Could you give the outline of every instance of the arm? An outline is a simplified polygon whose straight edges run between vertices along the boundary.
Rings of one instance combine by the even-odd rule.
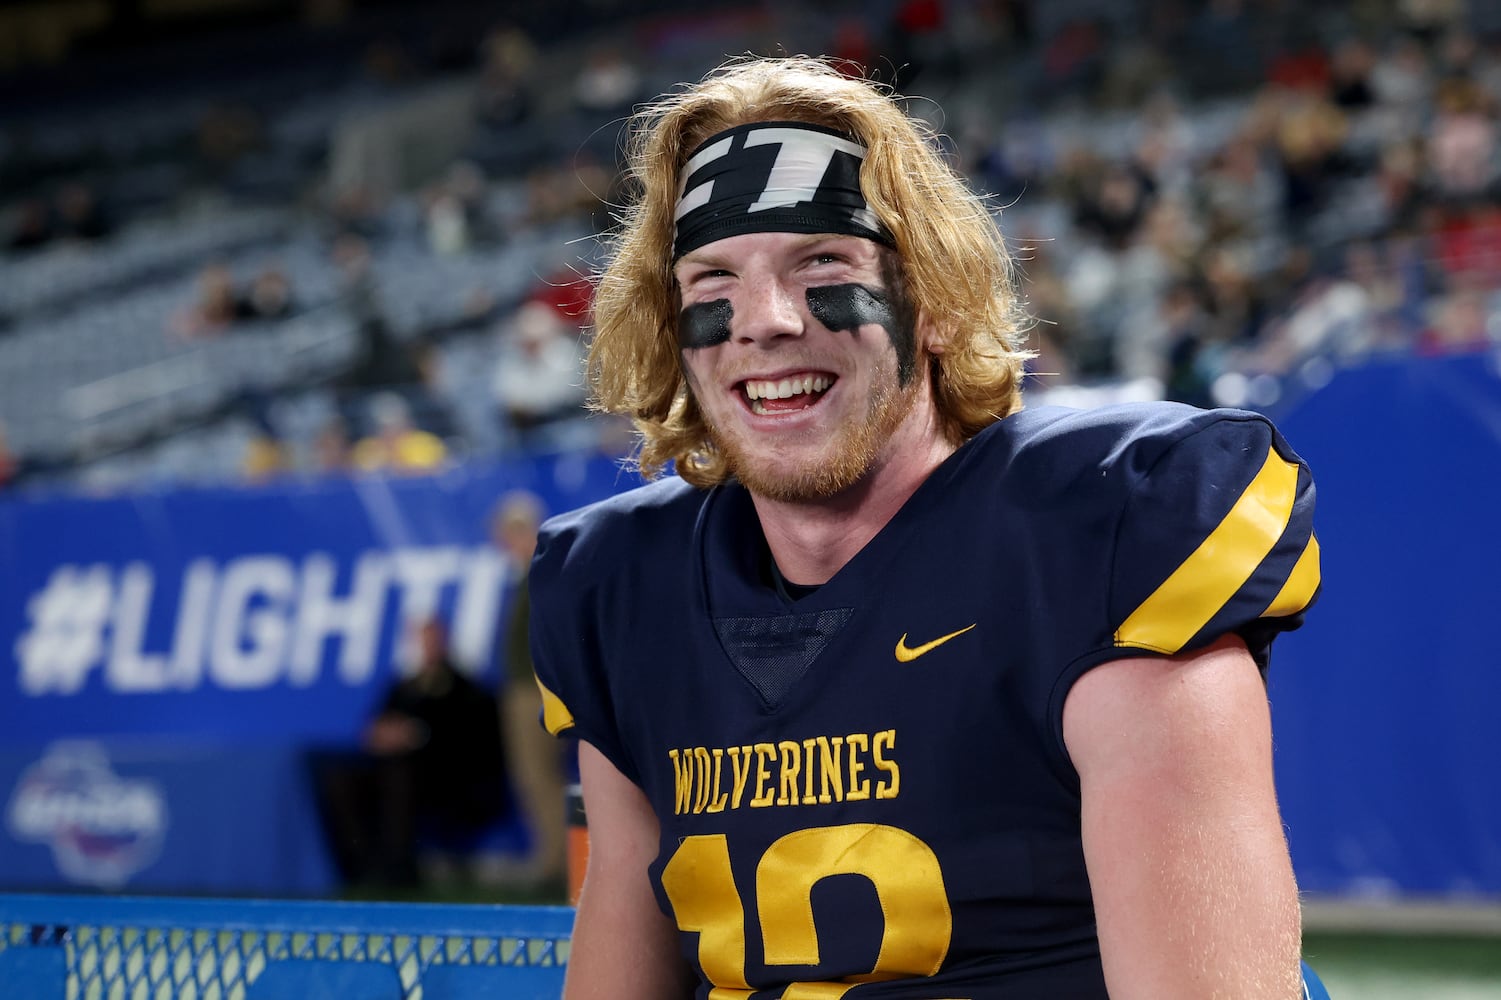
[[[1230,635],[1203,650],[1174,657],[1123,659],[1095,667],[1076,681],[1063,707],[1064,739],[1081,781],[1083,843],[1095,905],[1106,983],[1115,1000],[1228,997],[1244,1000],[1291,1000],[1300,996],[1300,905],[1273,788],[1270,719],[1265,690],[1253,661],[1239,639]]]
[[[579,768],[589,828],[590,847],[588,865],[580,897],[566,977],[564,999],[659,1000],[692,995],[692,974],[678,951],[676,928],[658,906],[648,878],[648,867],[658,851],[659,824],[643,792],[588,742],[579,742]]]

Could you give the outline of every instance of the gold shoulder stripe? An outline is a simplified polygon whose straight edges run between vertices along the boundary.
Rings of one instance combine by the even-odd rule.
[[[551,691],[538,678],[537,683],[542,697],[543,707],[543,725],[550,734],[557,735],[575,724],[574,717],[562,700]]]
[[[1317,590],[1321,579],[1319,546],[1316,537],[1311,536],[1283,587],[1264,613],[1263,617],[1282,617],[1295,614],[1305,609]]]
[[[1190,556],[1127,618],[1116,633],[1115,644],[1171,653],[1178,652],[1237,593],[1278,541],[1289,521],[1296,496],[1298,465],[1283,460],[1272,448],[1263,465],[1227,515]]]

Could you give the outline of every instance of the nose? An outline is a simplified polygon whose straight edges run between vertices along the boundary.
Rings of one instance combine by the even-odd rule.
[[[774,274],[764,274],[751,277],[744,281],[741,295],[734,305],[732,328],[733,339],[743,343],[769,342],[781,338],[801,336],[804,331],[804,311],[796,293]]]

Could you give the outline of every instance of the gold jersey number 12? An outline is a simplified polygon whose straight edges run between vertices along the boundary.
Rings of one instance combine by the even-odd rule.
[[[755,899],[767,965],[817,965],[821,957],[811,903],[812,887],[823,877],[852,874],[866,877],[875,888],[885,920],[879,956],[871,972],[838,982],[790,983],[782,995],[783,1000],[834,1000],[859,982],[933,976],[943,964],[952,935],[952,916],[937,856],[925,842],[902,829],[876,824],[853,824],[802,829],[781,837],[769,847],[757,865]],[[733,875],[726,835],[694,835],[683,839],[662,873],[662,883],[682,931],[699,933],[699,962],[712,988],[709,1000],[744,1000],[753,992],[746,979],[745,908]]]

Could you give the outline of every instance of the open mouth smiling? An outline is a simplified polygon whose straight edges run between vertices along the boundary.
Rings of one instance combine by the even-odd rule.
[[[737,384],[746,407],[759,416],[802,411],[814,407],[837,380],[835,376],[820,372],[804,372],[777,379],[747,379]]]

